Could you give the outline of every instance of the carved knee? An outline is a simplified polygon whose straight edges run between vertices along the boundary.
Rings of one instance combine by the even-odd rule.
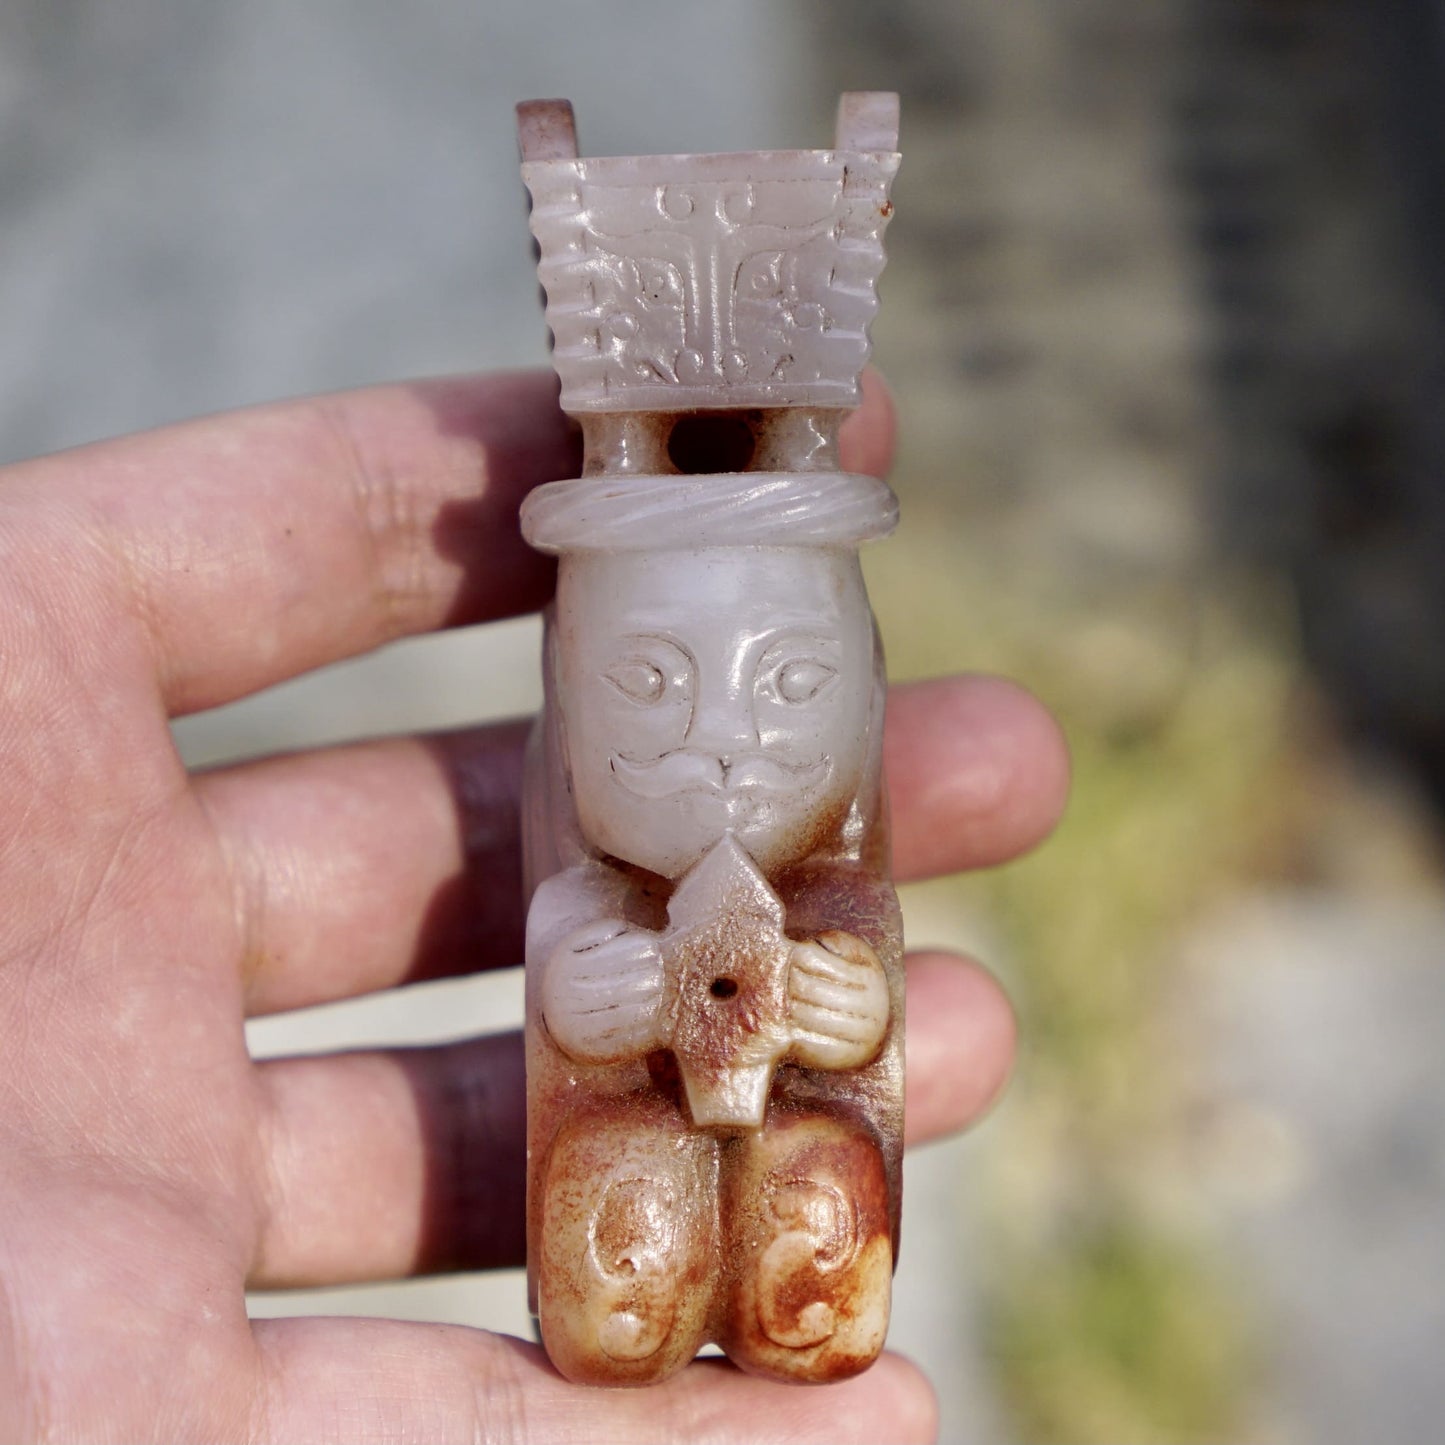
[[[556,1139],[543,1179],[543,1244],[538,1279],[538,1311],[545,1345],[556,1366],[573,1381],[609,1384],[644,1384],[663,1378],[691,1360],[703,1342],[718,1268],[716,1146],[710,1138],[676,1126],[642,1127],[634,1118],[611,1123],[591,1115],[572,1121]]]
[[[876,1142],[860,1128],[826,1117],[778,1117],[748,1145],[730,1182],[724,1218],[739,1267],[724,1346],[737,1364],[752,1372],[781,1378],[836,1379],[858,1373],[876,1359],[886,1335],[893,1259],[884,1163]]]

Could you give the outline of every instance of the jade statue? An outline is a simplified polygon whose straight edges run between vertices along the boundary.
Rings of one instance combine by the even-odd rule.
[[[884,482],[838,470],[838,426],[859,398],[897,156],[897,96],[856,92],[842,97],[834,150],[579,159],[570,104],[543,100],[519,106],[521,146],[563,407],[583,428],[583,477],[538,487],[522,508],[523,535],[559,561],[556,599],[545,624],[545,707],[532,739],[525,785],[529,1279],[549,1357],[572,1381],[638,1386],[668,1377],[713,1342],[745,1371],[804,1382],[841,1379],[866,1368],[883,1348],[898,1235],[902,1109],[902,925],[890,880],[881,760],[884,671],[857,550],[894,529],[897,502]]]

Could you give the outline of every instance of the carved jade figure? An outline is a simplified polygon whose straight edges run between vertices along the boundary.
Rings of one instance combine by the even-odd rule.
[[[537,488],[522,509],[526,539],[559,559],[557,595],[546,629],[545,706],[529,755],[525,830],[530,907],[526,942],[530,1283],[545,1345],[559,1370],[574,1380],[616,1386],[661,1380],[713,1341],[746,1371],[809,1382],[843,1378],[868,1366],[884,1343],[898,1230],[903,1001],[900,918],[890,881],[880,762],[883,666],[857,553],[896,525],[896,500],[883,482],[837,470],[838,424],[859,397],[897,147],[897,97],[862,92],[842,97],[835,150],[578,159],[570,105],[546,100],[519,107],[522,152],[563,405],[583,425],[584,476]]]

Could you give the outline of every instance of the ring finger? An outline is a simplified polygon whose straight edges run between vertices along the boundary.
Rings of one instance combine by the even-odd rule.
[[[437,1047],[278,1060],[259,1065],[271,1188],[251,1286],[269,1288],[341,1284],[442,1270],[507,1267],[524,1260],[525,1098],[520,1034],[510,1033]],[[998,984],[977,964],[940,953],[908,959],[908,1138],[911,1144],[964,1127],[985,1110],[1002,1085],[1013,1059],[1013,1014]]]

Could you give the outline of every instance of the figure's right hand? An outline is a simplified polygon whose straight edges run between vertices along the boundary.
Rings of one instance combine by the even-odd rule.
[[[629,926],[619,919],[594,920],[564,937],[549,955],[541,983],[542,1014],[549,1032],[560,1048],[575,1059],[591,1063],[612,1063],[640,1057],[662,1044],[661,1010],[664,986],[664,965],[658,934]]]

